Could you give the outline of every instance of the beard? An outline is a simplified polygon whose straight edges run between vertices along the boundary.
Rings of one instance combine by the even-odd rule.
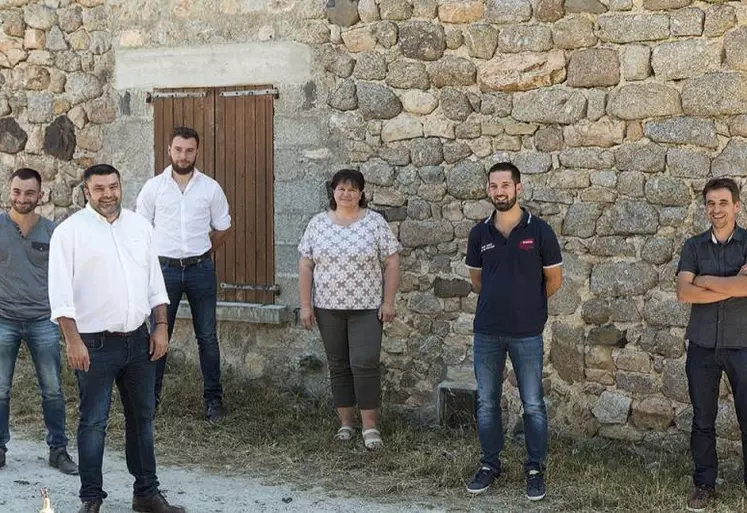
[[[118,199],[113,202],[107,204],[103,204],[103,206],[101,202],[95,202],[91,201],[91,205],[97,213],[105,217],[115,214],[119,214],[121,211],[121,200]]]
[[[11,203],[11,208],[19,214],[25,215],[30,213],[34,211],[38,203],[39,202],[35,202],[30,204],[23,204],[16,202]]]
[[[504,212],[508,211],[512,209],[516,203],[517,199],[516,194],[514,196],[502,201],[495,200],[491,198],[491,201],[495,209],[500,212]]]
[[[192,173],[195,167],[195,162],[190,163],[186,166],[182,167],[177,164],[172,160],[171,166],[173,171],[180,175],[186,175]]]

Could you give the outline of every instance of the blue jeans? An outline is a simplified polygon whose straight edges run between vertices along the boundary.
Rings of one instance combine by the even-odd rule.
[[[57,326],[47,319],[20,321],[0,318],[0,449],[7,450],[6,445],[10,439],[9,428],[9,409],[10,395],[16,360],[22,339],[26,341],[36,370],[37,379],[41,390],[44,421],[48,432],[46,442],[52,450],[66,447],[68,440],[65,433],[65,402],[61,387],[60,334]]]
[[[716,419],[718,411],[719,390],[722,372],[726,372],[733,394],[735,408],[741,431],[744,466],[744,479],[747,484],[747,460],[744,453],[747,448],[747,371],[747,349],[706,349],[691,342],[688,347],[686,362],[689,394],[693,410],[692,428],[690,442],[691,451],[695,467],[693,477],[694,484],[715,487],[718,470],[718,463],[716,447]]]
[[[186,294],[190,307],[195,335],[197,340],[200,365],[204,383],[203,396],[206,401],[220,400],[223,394],[221,382],[220,353],[216,330],[217,280],[213,261],[208,258],[196,264],[184,268],[165,264],[161,266],[170,302],[167,309],[168,321],[168,334],[170,339],[173,333],[178,307],[183,294]],[[155,390],[156,402],[160,402],[161,393],[166,362],[166,355],[157,361],[157,374]]]
[[[156,475],[153,424],[155,409],[154,392],[156,363],[150,360],[149,349],[149,334],[145,325],[128,336],[116,336],[101,334],[80,334],[91,356],[89,371],[76,371],[80,397],[80,418],[77,435],[80,477],[81,481],[80,497],[82,501],[102,501],[107,495],[103,489],[102,464],[113,385],[115,381],[122,401],[125,420],[125,452],[128,471],[135,477],[134,496],[151,497],[157,493],[159,484]]]
[[[548,439],[548,424],[542,383],[543,365],[543,336],[536,336],[521,338],[474,333],[474,366],[477,384],[477,425],[482,454],[481,463],[499,473],[501,468],[500,456],[505,444],[501,413],[501,402],[503,374],[507,353],[511,360],[517,381],[524,412],[523,416],[527,455],[525,471],[535,469],[543,471],[547,453]]]

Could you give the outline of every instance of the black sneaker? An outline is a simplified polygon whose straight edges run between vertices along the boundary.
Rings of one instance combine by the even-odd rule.
[[[472,494],[480,494],[486,491],[497,477],[499,474],[494,471],[489,467],[485,466],[481,466],[475,474],[470,482],[467,486],[467,491]]]
[[[73,460],[65,448],[50,450],[49,457],[49,466],[57,469],[64,474],[71,475],[78,475],[79,473],[78,467]]]
[[[0,449],[0,468],[4,467],[6,464],[6,458],[5,453],[6,451],[2,449]]]
[[[214,399],[207,402],[205,408],[206,415],[207,419],[210,423],[218,423],[222,420],[225,415],[225,410],[221,400],[219,399]]]
[[[543,499],[546,494],[546,485],[543,473],[539,470],[533,469],[528,472],[526,477],[527,487],[526,497],[531,501],[538,501]]]

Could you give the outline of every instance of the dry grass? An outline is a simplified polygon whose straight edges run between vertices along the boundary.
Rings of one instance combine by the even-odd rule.
[[[325,399],[310,398],[253,383],[245,383],[229,372],[224,375],[225,394],[231,413],[220,426],[212,426],[202,419],[201,379],[195,366],[171,361],[162,408],[156,421],[157,451],[161,462],[186,466],[197,465],[217,471],[265,476],[268,482],[292,482],[299,488],[322,486],[334,493],[350,494],[385,501],[404,501],[422,505],[424,511],[435,507],[455,511],[532,511],[543,512],[682,511],[689,488],[690,459],[686,453],[656,452],[631,444],[595,439],[582,441],[553,438],[548,466],[549,497],[539,505],[528,505],[523,496],[522,466],[524,451],[522,440],[510,440],[504,459],[504,474],[489,493],[472,499],[463,491],[480,455],[474,429],[452,430],[413,426],[405,415],[387,411],[381,427],[388,447],[380,453],[367,453],[359,439],[347,446],[332,442],[331,436],[337,426],[332,410]],[[12,422],[15,430],[43,439],[38,390],[27,353],[23,352],[17,368],[12,404]],[[747,511],[739,461],[722,465],[723,480],[717,511]],[[72,374],[66,369],[64,377],[71,437],[76,423],[76,390]],[[123,421],[119,404],[112,409],[108,441],[113,448],[121,449]]]

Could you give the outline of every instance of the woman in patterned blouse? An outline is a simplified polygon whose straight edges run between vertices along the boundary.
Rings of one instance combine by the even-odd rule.
[[[382,336],[382,323],[391,321],[395,316],[394,301],[399,282],[399,252],[401,247],[384,218],[379,214],[366,208],[364,176],[357,170],[345,169],[337,172],[331,180],[330,209],[313,217],[310,221],[298,247],[300,254],[299,268],[300,316],[302,325],[309,330],[317,323],[327,355],[333,399],[341,424],[334,438],[345,441],[352,439],[356,404],[361,413],[363,439],[366,449],[375,450],[384,446],[377,425],[381,400],[380,356]]]

